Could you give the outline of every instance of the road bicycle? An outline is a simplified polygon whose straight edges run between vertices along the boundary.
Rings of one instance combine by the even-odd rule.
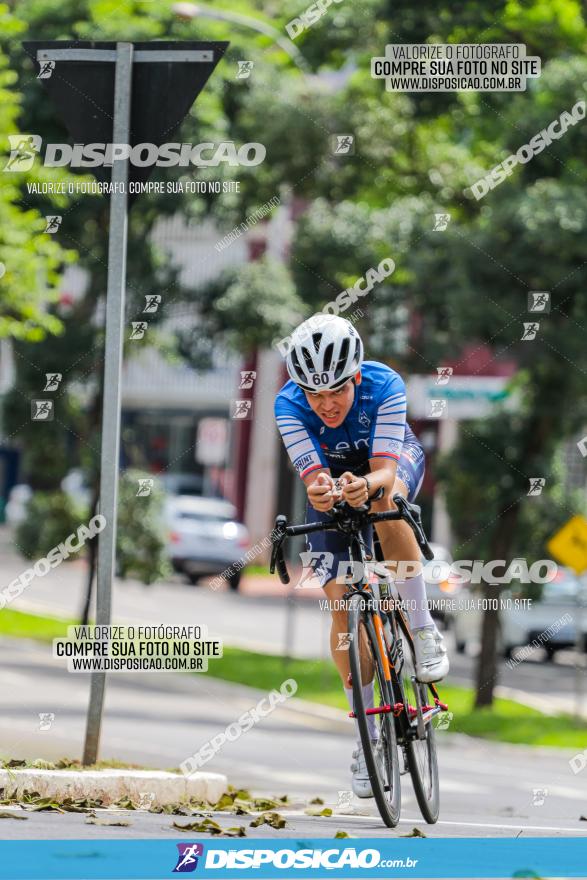
[[[433,718],[449,708],[441,700],[434,684],[423,684],[416,679],[414,642],[401,603],[395,599],[388,570],[379,561],[372,564],[373,554],[360,535],[364,527],[378,522],[402,519],[410,525],[424,557],[429,560],[433,558],[421,521],[421,509],[397,493],[393,499],[397,510],[372,513],[368,504],[354,509],[344,502],[337,503],[329,513],[330,521],[288,525],[286,516],[278,515],[272,535],[271,573],[277,572],[282,584],[290,581],[283,550],[284,541],[289,538],[326,530],[336,530],[348,536],[350,555],[349,573],[343,580],[349,586],[343,597],[349,608],[348,636],[354,708],[349,717],[356,717],[374,798],[384,823],[391,828],[399,823],[401,804],[400,776],[409,771],[422,817],[429,823],[436,823],[439,813],[439,791],[438,768]],[[369,736],[367,715],[375,715],[380,745],[376,749]],[[362,686],[373,681],[375,695],[372,707],[364,707]]]

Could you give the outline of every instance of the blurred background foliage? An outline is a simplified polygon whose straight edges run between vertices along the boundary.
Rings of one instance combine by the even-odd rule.
[[[0,130],[40,133],[45,141],[68,139],[20,47],[22,39],[230,39],[230,48],[181,128],[183,141],[261,141],[267,148],[266,162],[253,169],[200,169],[199,178],[240,179],[242,191],[207,197],[142,196],[131,211],[128,262],[128,319],[140,312],[145,295],[165,291],[201,313],[202,333],[178,331],[166,351],[202,369],[216,346],[229,346],[245,353],[289,332],[296,321],[309,316],[384,257],[393,257],[397,270],[359,304],[366,314],[360,323],[369,356],[382,358],[402,372],[434,372],[438,364],[455,361],[469,344],[490,345],[495,356],[516,360],[516,407],[469,426],[439,469],[461,545],[472,555],[541,553],[546,537],[584,502],[568,497],[556,476],[561,444],[587,423],[585,389],[587,308],[584,234],[587,205],[585,182],[586,125],[577,124],[483,199],[476,202],[467,187],[579,100],[585,100],[587,77],[585,9],[576,0],[467,0],[461,4],[373,0],[336,4],[296,41],[306,72],[268,37],[239,25],[205,18],[179,19],[170,0],[21,0],[18,5],[0,6]],[[92,437],[81,463],[94,480],[98,447],[103,338],[101,322],[92,320],[106,290],[107,200],[93,197],[49,199],[26,194],[26,181],[43,178],[43,168],[10,177],[0,190],[0,258],[8,268],[0,283],[0,334],[16,338],[17,381],[3,412],[7,433],[27,441],[27,467],[33,486],[54,490],[70,463],[68,436]],[[226,231],[277,194],[294,202],[299,216],[287,264],[263,260],[198,290],[182,287],[173,268],[149,238],[157,218],[179,212],[195,223],[210,215]],[[528,55],[540,55],[543,73],[521,93],[396,94],[370,76],[370,57],[383,55],[386,42],[525,42]],[[48,364],[63,364],[66,420],[53,428],[51,455],[35,440],[28,414],[29,400]],[[285,34],[285,24],[309,5],[303,0],[225,0],[207,8],[255,18]],[[552,290],[552,310],[534,343],[520,341],[529,290]],[[86,295],[67,310],[57,301],[59,272],[71,258],[89,272]],[[342,132],[356,135],[355,155],[333,156],[330,137]],[[43,236],[43,215],[58,208],[65,217],[58,236]],[[527,499],[528,476],[550,475],[541,499]],[[420,316],[404,347],[395,342],[406,314]],[[451,223],[444,233],[433,232],[434,212],[451,213]],[[239,59],[255,62],[250,79],[235,78]],[[91,399],[79,405],[77,389],[81,380],[91,389]]]

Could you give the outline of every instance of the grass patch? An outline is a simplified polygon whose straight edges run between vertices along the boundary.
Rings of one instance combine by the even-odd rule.
[[[473,709],[473,689],[441,684],[439,688],[442,699],[448,703],[453,716],[448,733],[457,732],[496,741],[533,745],[584,749],[587,738],[587,724],[564,714],[550,716],[512,700],[496,698],[491,708]],[[335,668],[331,660],[315,660],[295,659],[287,661],[282,657],[243,650],[224,646],[224,657],[210,660],[207,675],[268,691],[278,687],[286,678],[294,678],[298,685],[297,696],[324,705],[346,710],[348,706]],[[43,617],[5,609],[0,612],[0,635],[35,639],[47,642],[66,635],[67,626],[78,622]]]
[[[244,571],[244,575],[261,576],[271,577],[274,578],[274,575],[270,575],[268,566],[260,565],[247,565]]]
[[[63,758],[56,761],[52,761],[44,759],[11,759],[7,757],[0,760],[0,769],[11,769],[22,770],[29,769],[68,770],[85,770],[121,769],[144,770],[153,769],[143,765],[112,759],[104,759],[90,765],[83,765],[79,760],[75,759]],[[180,773],[179,768],[167,772]]]
[[[17,638],[29,638],[50,643],[54,638],[67,637],[67,626],[79,624],[79,620],[68,620],[39,616],[17,611],[2,609],[0,613],[0,635]]]
[[[577,721],[570,716],[562,714],[551,716],[512,700],[496,698],[491,708],[473,709],[474,689],[440,683],[439,688],[442,700],[447,702],[453,715],[449,730],[496,741],[542,746],[584,748],[587,740],[587,723]],[[294,678],[298,684],[296,696],[347,711],[348,704],[332,661],[292,660],[287,662],[280,657],[225,647],[223,659],[210,659],[208,674],[237,683],[245,683],[263,690],[272,690],[287,678]],[[438,736],[446,735],[441,731]]]

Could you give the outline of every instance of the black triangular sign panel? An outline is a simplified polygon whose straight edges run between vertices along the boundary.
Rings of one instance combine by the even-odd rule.
[[[170,141],[224,54],[229,44],[225,42],[173,41],[133,42],[134,51],[179,50],[207,50],[213,53],[213,60],[202,62],[133,62],[130,144],[152,143],[158,146]],[[115,63],[107,61],[58,61],[50,77],[41,79],[74,143],[112,143]],[[55,49],[89,49],[116,50],[116,43],[95,41],[35,41],[22,44],[26,52],[40,72],[37,51]],[[129,181],[143,182],[148,179],[155,165],[138,166],[128,163]],[[102,181],[110,181],[111,168],[100,166],[86,169]]]

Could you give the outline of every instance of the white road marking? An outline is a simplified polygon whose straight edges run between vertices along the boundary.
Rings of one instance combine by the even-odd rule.
[[[553,826],[502,824],[494,823],[440,820],[435,825],[441,825],[457,827],[486,828],[520,831],[542,831],[580,834],[584,836],[587,832],[579,828],[572,828]],[[374,819],[378,819],[378,815],[368,816],[335,812],[331,818],[342,819],[351,819],[371,822]],[[417,816],[412,818],[402,817],[399,824],[427,825],[421,817]],[[300,818],[305,816],[305,812],[280,810],[280,814],[287,818],[288,816]]]

